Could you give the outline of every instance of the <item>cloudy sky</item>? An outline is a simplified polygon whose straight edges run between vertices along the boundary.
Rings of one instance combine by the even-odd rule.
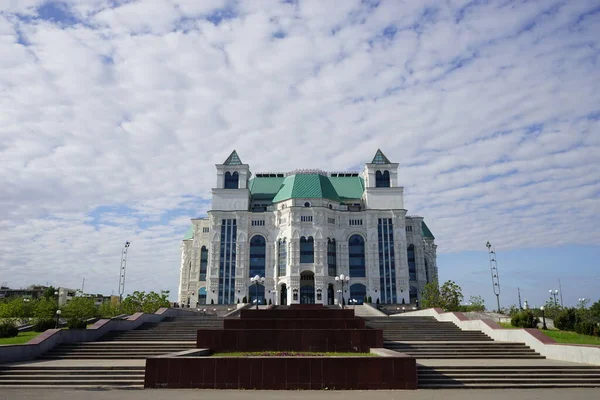
[[[517,286],[531,303],[542,303],[561,278],[565,303],[575,303],[580,296],[598,300],[600,237],[600,1],[380,1],[76,0],[0,0],[0,283],[19,288],[35,282],[79,288],[84,277],[86,291],[117,293],[121,249],[126,239],[131,241],[125,291],[178,289],[179,244],[191,218],[206,214],[215,180],[214,164],[222,162],[234,148],[254,172],[302,168],[359,169],[380,147],[391,160],[399,163],[408,214],[424,215],[438,242],[440,279],[455,279],[467,295],[479,294],[494,306],[485,242],[489,240],[497,247],[503,305],[515,304]]]

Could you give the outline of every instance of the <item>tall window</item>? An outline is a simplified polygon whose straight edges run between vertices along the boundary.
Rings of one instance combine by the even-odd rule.
[[[410,244],[412,245],[409,245],[407,251],[407,255],[409,271],[409,280],[414,281],[418,280],[417,279],[416,267],[415,254],[414,245]]]
[[[313,237],[306,238],[304,236],[300,238],[300,263],[314,263],[314,242]]]
[[[206,247],[207,246],[202,246],[200,256],[200,275],[199,280],[201,281],[205,281],[206,279],[207,269],[208,255],[208,251]]]
[[[236,244],[237,230],[236,219],[223,219],[221,226],[220,259],[219,257],[219,281],[218,304],[233,304],[235,301],[235,280],[236,258]]]
[[[336,276],[337,270],[337,269],[336,262],[337,264],[336,255],[336,243],[335,239],[328,239],[327,248],[328,275],[329,276]]]
[[[382,172],[378,170],[377,172],[376,170],[376,187],[390,187],[390,175],[388,170]]]
[[[350,277],[366,277],[365,249],[365,243],[363,238],[359,235],[354,235],[350,237],[348,242],[349,246],[349,269]]]
[[[266,241],[264,237],[260,235],[256,235],[251,238],[250,244],[250,261],[249,276],[252,277],[258,275],[261,277],[265,277],[265,267],[266,245]]]
[[[429,283],[430,283],[429,269],[428,262],[426,258],[424,258],[425,271],[426,275],[426,282]]]
[[[378,244],[379,262],[381,303],[397,303],[396,286],[396,272],[395,265],[394,242],[392,218],[380,218],[378,221]]]
[[[287,262],[287,243],[285,237],[284,239],[280,239],[278,243],[279,246],[278,251],[278,276],[285,276],[287,271],[286,272]]]
[[[227,189],[238,189],[239,187],[239,176],[238,172],[234,172],[232,173],[228,171],[225,174],[224,188]]]

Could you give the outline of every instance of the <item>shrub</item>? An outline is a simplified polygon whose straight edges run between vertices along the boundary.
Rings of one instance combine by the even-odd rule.
[[[87,325],[86,321],[78,318],[71,318],[67,320],[67,327],[70,329],[86,329]]]
[[[568,331],[573,331],[577,322],[577,315],[575,309],[570,308],[568,309],[563,309],[558,315],[555,319],[554,322],[555,327],[561,330]]]
[[[530,310],[523,310],[512,317],[511,321],[511,325],[516,327],[525,328],[537,328],[537,319]]]
[[[0,338],[5,338],[14,337],[18,335],[18,329],[14,324],[12,321],[3,321],[5,322],[0,322]]]
[[[587,320],[588,321],[579,321],[575,323],[574,328],[575,332],[586,335],[594,335],[595,333],[596,324],[591,321]]]
[[[41,318],[37,319],[32,329],[36,332],[43,332],[49,329],[54,329],[56,325],[56,323],[54,319],[44,318]]]

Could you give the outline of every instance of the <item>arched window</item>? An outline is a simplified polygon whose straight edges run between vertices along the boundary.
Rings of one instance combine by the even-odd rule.
[[[207,292],[205,287],[201,287],[199,290],[198,297],[198,304],[205,305],[206,303]]]
[[[306,238],[304,236],[300,238],[300,263],[314,263],[314,242],[313,237]]]
[[[363,304],[364,300],[366,296],[366,286],[362,284],[357,283],[350,286],[350,299],[348,300],[357,300],[357,304]],[[354,303],[349,303],[352,304]]]
[[[285,283],[281,285],[280,292],[280,305],[287,305],[287,287]]]
[[[414,245],[410,244],[412,245],[409,245],[407,251],[407,255],[409,271],[409,280],[414,281],[418,280],[417,279],[416,266]]]
[[[229,171],[225,173],[224,189],[238,189],[239,187],[239,177],[238,172],[233,172],[233,174]]]
[[[337,271],[336,248],[336,243],[335,239],[328,239],[327,248],[327,254],[328,272],[328,276],[336,276]]]
[[[208,251],[206,247],[207,246],[202,246],[200,256],[200,273],[199,280],[201,281],[205,281],[206,279],[207,269],[208,255]]]
[[[278,276],[285,276],[286,274],[287,260],[287,243],[285,237],[284,239],[280,239],[278,243],[279,246],[278,251]]]
[[[265,265],[266,245],[266,241],[264,237],[260,235],[256,235],[251,238],[250,244],[250,261],[249,276],[252,277],[258,275],[261,277],[265,277]]]
[[[253,284],[249,286],[250,299],[250,303],[255,305],[258,300],[258,304],[266,304],[265,295],[265,289],[264,285],[260,284]]]
[[[386,170],[382,172],[378,170],[377,172],[376,170],[376,187],[390,187],[390,176],[389,171]]]
[[[362,236],[356,234],[350,237],[348,242],[349,248],[349,271],[350,277],[366,277],[365,248],[365,242]]]

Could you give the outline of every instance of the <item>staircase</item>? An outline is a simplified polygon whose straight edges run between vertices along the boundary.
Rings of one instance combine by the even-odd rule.
[[[429,388],[434,389],[457,388],[548,388],[587,387],[600,387],[600,367],[580,365],[576,366],[516,366],[438,366],[434,367],[428,366],[418,366],[418,387],[424,389]]]
[[[23,388],[45,387],[60,388],[91,388],[101,386],[106,386],[124,388],[143,388],[145,368],[144,366],[80,366],[72,367],[50,366],[0,366],[0,388],[18,387]]]
[[[559,363],[548,360],[523,343],[499,342],[478,331],[463,331],[451,322],[442,322],[430,317],[393,317],[365,318],[368,327],[383,329],[384,344],[386,348],[413,356],[418,360],[418,387],[435,389],[450,388],[539,388],[568,387],[600,387],[600,367],[569,363]]]
[[[163,354],[187,350],[195,348],[197,329],[219,329],[223,327],[223,319],[215,316],[185,317],[169,318],[160,323],[143,324],[135,330],[109,333],[96,342],[84,342],[64,344],[58,346],[41,356],[40,359],[119,359],[142,359]]]
[[[132,331],[111,332],[94,342],[84,342],[61,344],[39,357],[40,363],[0,366],[0,387],[42,387],[83,388],[103,386],[110,387],[143,387],[145,368],[144,359],[153,356],[192,349],[196,346],[196,333],[198,329],[219,329],[223,327],[223,318],[212,315],[199,315],[164,319],[161,323],[144,324]],[[125,360],[139,360],[137,363]],[[68,362],[61,365],[62,359]]]

